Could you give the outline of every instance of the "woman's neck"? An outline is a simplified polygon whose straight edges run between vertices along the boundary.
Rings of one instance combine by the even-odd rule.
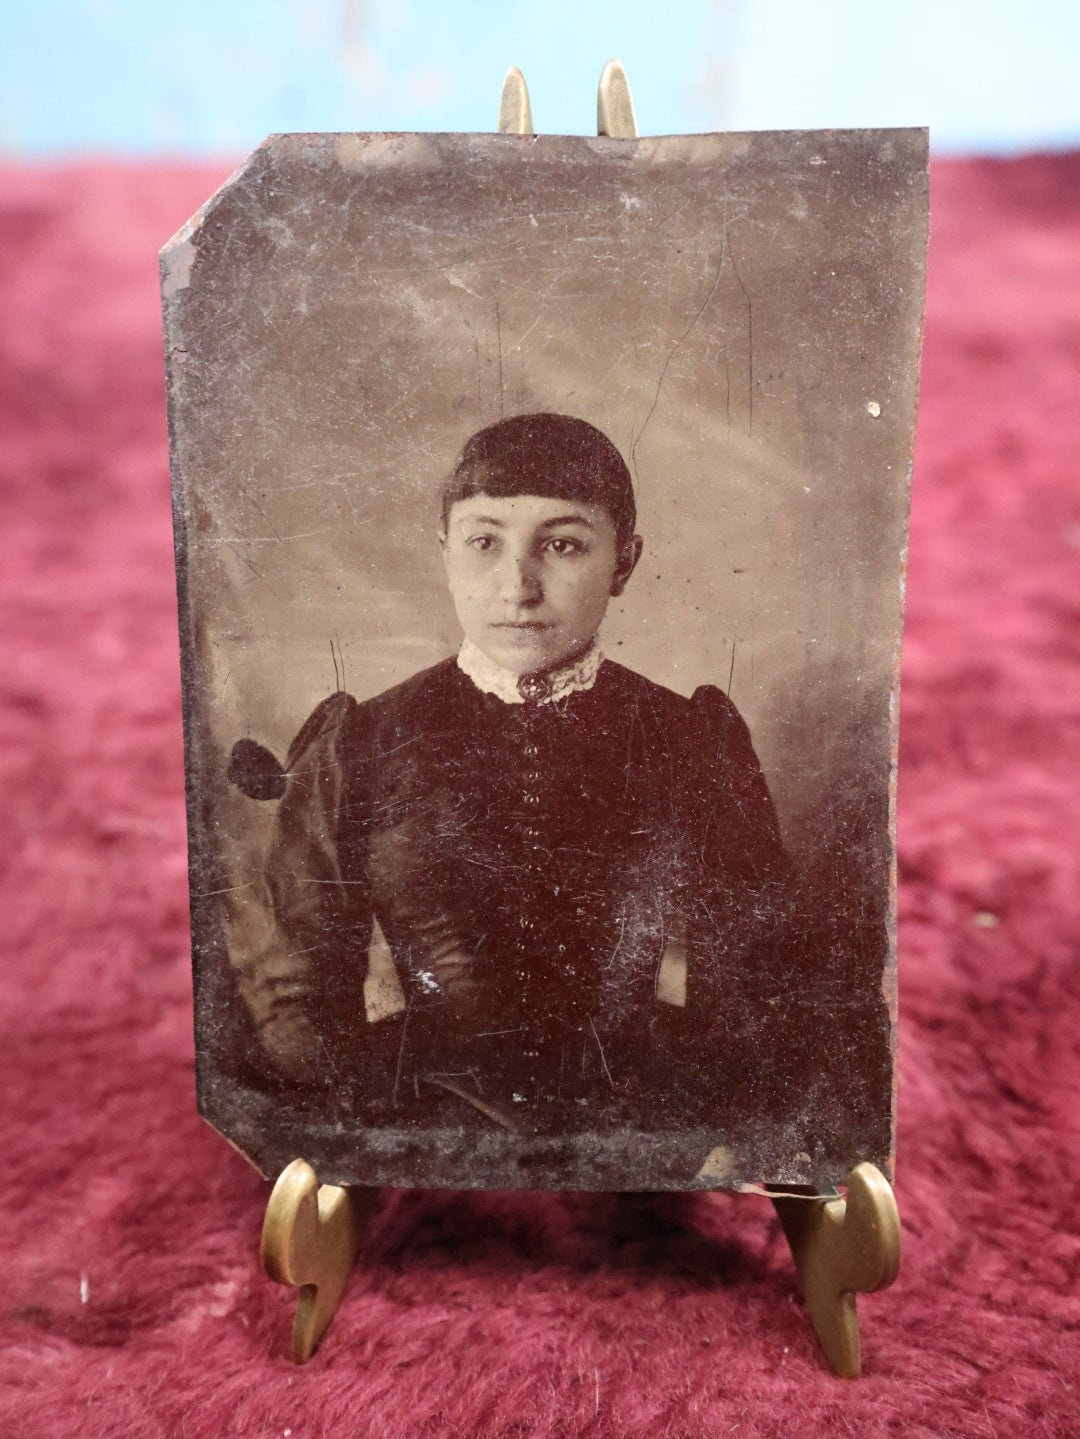
[[[595,636],[588,646],[571,660],[552,669],[534,674],[520,675],[496,663],[467,638],[463,643],[457,657],[458,666],[482,692],[494,695],[507,704],[550,703],[576,691],[591,689],[595,681],[604,657]]]

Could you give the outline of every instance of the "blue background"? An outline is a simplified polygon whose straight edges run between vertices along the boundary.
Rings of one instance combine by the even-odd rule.
[[[493,129],[503,74],[515,62],[526,72],[538,131],[580,133],[594,130],[596,81],[606,60],[616,55],[627,66],[642,134],[720,129],[929,124],[938,151],[1013,151],[1069,146],[1080,141],[1080,5],[1074,0],[915,0],[876,6],[864,0],[587,0],[528,3],[494,0],[189,0],[166,6],[143,0],[5,0],[0,56],[0,150],[18,156],[100,153],[237,156],[272,132],[292,130]]]

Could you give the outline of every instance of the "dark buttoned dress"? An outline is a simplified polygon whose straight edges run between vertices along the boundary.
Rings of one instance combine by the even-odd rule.
[[[593,687],[544,703],[509,704],[479,689],[451,659],[364,703],[337,693],[318,706],[290,749],[267,872],[274,913],[290,952],[300,956],[268,1024],[294,1023],[299,1010],[326,1067],[352,1095],[355,1109],[421,1119],[433,1104],[456,1107],[462,1122],[544,1133],[614,1122],[649,1126],[694,1121],[751,1052],[760,1029],[760,997],[782,964],[787,866],[774,811],[745,723],[720,689],[703,686],[688,700],[611,661],[603,661]],[[404,1012],[372,1024],[364,1018],[363,989],[372,937],[382,932],[406,994]]]

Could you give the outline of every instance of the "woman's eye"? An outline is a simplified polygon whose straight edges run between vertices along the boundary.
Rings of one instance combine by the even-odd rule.
[[[553,537],[547,543],[547,549],[559,556],[569,556],[583,552],[584,546],[579,540],[568,537]]]
[[[493,548],[495,544],[495,537],[491,535],[487,535],[481,534],[470,538],[466,543],[471,547],[482,552],[486,552]]]

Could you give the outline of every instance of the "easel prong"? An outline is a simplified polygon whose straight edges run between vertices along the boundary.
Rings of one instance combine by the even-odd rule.
[[[499,107],[498,132],[508,134],[533,135],[533,126],[529,94],[523,74],[519,67],[511,65],[504,80]]]
[[[773,1194],[772,1200],[790,1247],[804,1292],[808,1314],[829,1362],[841,1377],[856,1378],[861,1371],[861,1352],[855,1294],[875,1292],[891,1285],[897,1276],[900,1259],[900,1223],[895,1198],[889,1182],[873,1164],[862,1163],[851,1172],[846,1198],[839,1197]]]
[[[638,134],[635,113],[628,80],[623,65],[613,58],[605,66],[599,82],[597,100],[597,135],[615,138],[636,138]]]
[[[261,1236],[260,1257],[262,1268],[271,1280],[300,1289],[292,1335],[292,1358],[302,1364],[312,1355],[333,1317],[344,1290],[357,1247],[362,1222],[375,1206],[377,1191],[318,1184],[315,1172],[305,1160],[295,1159],[284,1169],[276,1182],[268,1203]]]

